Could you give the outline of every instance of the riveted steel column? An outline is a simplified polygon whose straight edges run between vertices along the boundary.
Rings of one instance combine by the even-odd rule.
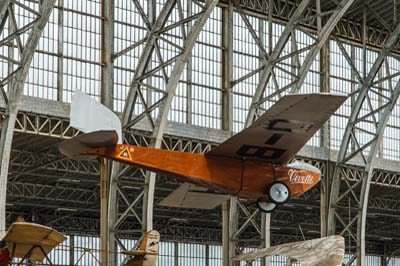
[[[63,72],[64,74],[63,67],[63,56],[64,34],[64,0],[58,0],[59,9],[58,12],[58,26],[57,24],[58,30],[57,51],[58,55],[57,60],[57,101],[63,101]]]
[[[271,239],[271,214],[267,214],[263,213],[261,216],[261,236],[263,241],[262,243],[262,247],[265,248],[270,247]],[[266,258],[261,259],[261,266],[270,266],[270,257],[266,257]]]
[[[260,247],[270,247],[271,239],[271,214],[261,213],[261,238],[262,242]],[[260,43],[264,48],[266,43],[265,36],[265,32],[264,21],[260,19],[259,24],[259,35]],[[270,264],[270,259],[271,258],[268,257],[261,259],[260,264],[262,266],[269,266]],[[264,60],[263,56],[260,51],[259,54],[259,63],[261,67],[264,61]],[[269,5],[269,19],[272,19],[272,4],[270,0]],[[272,37],[272,32],[269,32],[269,41]],[[272,21],[269,21],[269,24],[272,25]]]
[[[239,217],[238,208],[238,199],[235,197],[231,197],[229,204],[230,204],[229,209],[229,236],[228,255],[228,259],[229,263],[226,265],[233,266],[238,266],[240,262],[231,260],[232,257],[236,255],[236,251],[235,234],[237,232],[238,228],[238,221]]]
[[[231,83],[233,75],[233,3],[234,2],[230,1],[227,8],[226,6],[222,12],[222,45],[223,49],[222,56],[222,107],[222,129],[224,130],[233,131],[233,120],[232,115],[233,111],[232,102],[232,83]]]
[[[233,3],[231,0],[226,8],[225,6],[222,11],[222,45],[223,49],[222,54],[222,105],[222,129],[230,131],[233,131],[232,106],[232,83],[231,83],[233,75]],[[223,236],[223,265],[227,266],[231,265],[230,255],[231,245],[235,246],[230,237],[231,231],[230,214],[237,211],[237,206],[234,206],[236,199],[232,199],[229,204],[224,203],[222,230]]]
[[[101,84],[100,99],[102,104],[103,104],[111,110],[113,110],[113,62],[112,57],[114,46],[114,0],[102,0],[101,5],[102,20],[101,35]],[[110,222],[108,210],[109,210],[109,201],[110,194],[109,192],[111,180],[112,162],[106,159],[101,159],[100,184],[100,248],[103,250],[114,250],[114,239],[110,234]],[[114,261],[114,255],[108,252],[102,252],[100,255],[100,261],[102,265],[110,265],[110,260]]]
[[[222,204],[222,265],[225,266],[229,266],[229,246],[230,242],[229,237],[229,232],[230,222],[229,218],[230,210],[229,212],[230,206],[229,201],[228,201]]]
[[[329,208],[329,186],[331,178],[330,175],[331,173],[329,163],[326,170],[326,174],[321,182],[320,193],[320,220],[321,224],[320,229],[321,236],[326,236],[327,234],[328,206]],[[321,50],[320,57],[320,92],[330,92],[330,44],[329,40],[327,40]],[[329,119],[323,126],[320,131],[320,146],[326,148],[330,151],[330,124]],[[320,0],[316,0],[317,14],[319,15],[317,19],[318,34],[320,35],[322,30],[321,13],[321,5]]]

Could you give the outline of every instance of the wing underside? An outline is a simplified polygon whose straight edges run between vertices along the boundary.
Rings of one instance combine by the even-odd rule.
[[[207,153],[210,156],[218,156],[266,160],[277,163],[287,163],[307,142],[323,125],[330,117],[342,104],[346,100],[347,96],[341,96],[325,94],[298,94],[284,96],[250,126],[232,137]]]
[[[222,203],[230,198],[229,195],[213,193],[209,193],[206,188],[196,186],[190,184],[184,183],[161,201],[159,205],[163,206],[181,208],[211,209],[215,208]]]

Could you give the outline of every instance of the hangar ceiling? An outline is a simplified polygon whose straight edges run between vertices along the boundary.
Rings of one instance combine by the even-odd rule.
[[[370,49],[378,54],[371,64],[377,66],[353,73],[357,82],[351,96],[354,116],[352,123],[347,126],[347,138],[344,143],[353,143],[352,160],[346,160],[346,146],[341,147],[339,153],[329,150],[326,128],[320,135],[320,147],[304,151],[298,158],[309,161],[324,171],[324,184],[283,207],[272,215],[271,229],[273,244],[301,238],[303,232],[308,238],[317,236],[327,228],[321,228],[321,219],[330,219],[322,224],[335,222],[332,230],[345,235],[348,240],[348,251],[362,257],[360,224],[366,221],[365,249],[368,254],[384,254],[389,243],[394,249],[400,244],[400,236],[397,231],[400,221],[398,187],[400,181],[399,170],[392,161],[374,158],[381,153],[378,146],[373,154],[361,144],[358,148],[359,136],[350,133],[357,130],[355,123],[360,122],[374,124],[370,145],[379,143],[384,129],[379,122],[379,118],[387,119],[397,101],[399,89],[396,78],[400,70],[382,74],[389,57],[398,60],[399,14],[397,1],[355,1],[347,0],[315,1],[257,0],[193,2],[197,7],[192,16],[177,15],[172,23],[168,24],[172,10],[182,10],[177,1],[167,1],[155,12],[150,9],[136,15],[144,21],[142,30],[147,33],[146,46],[135,66],[123,66],[137,70],[130,72],[132,82],[131,93],[127,96],[128,108],[121,111],[128,143],[194,152],[205,152],[226,138],[233,129],[229,93],[223,93],[222,129],[209,130],[184,124],[175,127],[182,129],[174,133],[168,132],[168,113],[186,62],[191,61],[190,53],[216,4],[220,9],[223,19],[221,34],[223,55],[221,61],[223,75],[222,86],[228,91],[256,73],[261,77],[251,101],[250,114],[244,124],[249,125],[265,107],[265,101],[287,90],[293,93],[300,92],[314,61],[320,57],[320,73],[329,73],[329,48],[326,41],[334,40],[338,43],[345,58],[355,64],[352,54],[342,47],[351,44],[365,50]],[[44,45],[38,48],[38,38],[53,8],[59,12],[73,12],[63,6],[64,1],[43,0],[39,3],[35,1],[3,1],[0,6],[0,57],[10,67],[2,74],[0,86],[7,97],[2,98],[2,151],[8,148],[7,141],[12,139],[7,189],[7,224],[11,223],[19,215],[28,216],[31,220],[73,233],[98,234],[100,229],[99,182],[99,163],[95,161],[75,161],[63,158],[57,151],[57,145],[61,140],[78,133],[69,127],[67,115],[68,105],[60,102],[63,98],[63,92],[57,91],[57,108],[46,100],[31,100],[21,95],[33,54],[51,54]],[[117,217],[126,216],[118,225],[118,235],[136,235],[141,234],[146,213],[154,213],[154,225],[165,238],[176,241],[222,242],[223,213],[220,207],[212,211],[182,210],[157,206],[158,202],[179,184],[147,174],[138,169],[122,168],[116,188]],[[113,7],[110,1],[101,1],[102,13],[99,19],[104,27],[101,42],[101,59],[97,63],[101,68],[101,99],[106,105],[112,106],[113,60],[140,45],[135,42],[119,52],[113,51]],[[232,82],[233,69],[232,26],[233,13],[240,15],[248,32],[258,45],[261,68]],[[239,201],[236,205],[240,235],[247,237],[238,239],[241,245],[255,245],[261,232],[262,216],[256,212],[253,203]],[[261,43],[269,41],[252,26],[253,16],[262,19],[271,19],[284,28],[275,48],[266,49]],[[289,58],[297,62],[293,83],[281,85],[274,94],[265,96],[265,89],[278,71],[283,71],[280,63]],[[157,39],[172,45],[165,33],[175,27],[181,27],[181,40],[165,61],[161,59],[152,63],[154,72],[148,72],[148,58],[160,57]],[[294,30],[302,30],[314,41],[307,46],[294,48],[289,55],[281,53]],[[35,16],[24,26],[13,26],[15,7],[21,5],[32,6],[25,9]],[[386,91],[377,85],[381,103],[378,112],[373,109],[370,100],[373,86],[389,80],[394,84]],[[152,103],[142,95],[146,86],[164,96]],[[146,204],[152,180],[156,180],[154,195],[154,212]],[[338,179],[336,201],[330,201],[331,186]],[[322,75],[320,85],[322,91],[328,91],[330,87]],[[142,102],[142,112],[133,111],[138,97]],[[369,196],[365,197],[365,186],[370,186]],[[363,199],[368,203],[368,207],[360,207]],[[16,109],[15,103],[20,101],[23,107]],[[290,38],[293,48],[297,40]],[[142,4],[133,1],[136,8]],[[65,58],[56,53],[55,58]],[[144,83],[153,78],[153,83]],[[146,119],[151,122],[143,126]]]

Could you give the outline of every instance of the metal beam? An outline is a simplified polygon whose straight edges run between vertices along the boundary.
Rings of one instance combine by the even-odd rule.
[[[222,53],[222,98],[222,129],[231,132],[233,129],[233,109],[232,104],[233,98],[232,94],[233,64],[233,4],[231,0],[227,7],[222,9],[222,44],[223,48]]]
[[[114,86],[113,82],[114,78],[113,66],[113,62],[112,58],[114,46],[114,13],[115,11],[114,0],[102,0],[101,3],[102,24],[101,37],[101,61],[102,65],[101,70],[101,84],[100,99],[102,104],[106,106],[111,110],[113,110],[113,90]],[[109,194],[112,166],[112,160],[101,159],[100,164],[100,245],[101,250],[115,250],[114,243],[110,243],[110,230],[108,209],[109,205]],[[113,261],[112,256],[107,252],[102,252],[100,256],[101,265],[110,265],[111,261]],[[111,241],[115,240],[111,236]]]
[[[0,34],[1,34],[5,26],[5,21],[8,15],[7,12],[8,12],[8,8],[10,1],[11,0],[3,0],[0,4]]]

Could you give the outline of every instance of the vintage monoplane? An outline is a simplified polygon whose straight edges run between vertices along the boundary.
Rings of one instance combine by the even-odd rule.
[[[256,199],[258,207],[265,212],[272,212],[278,205],[285,204],[292,197],[296,197],[310,189],[320,181],[321,173],[317,167],[301,162],[290,162],[296,154],[342,104],[346,100],[346,96],[319,94],[287,95],[279,100],[250,126],[204,154],[197,154],[121,144],[121,131],[120,120],[114,113],[79,91],[74,95],[71,107],[71,124],[86,133],[62,142],[59,147],[60,151],[68,157],[77,158],[81,156],[100,156],[155,172],[193,185],[185,184],[165,198],[160,204],[169,206],[212,209],[227,199],[227,195]]]

